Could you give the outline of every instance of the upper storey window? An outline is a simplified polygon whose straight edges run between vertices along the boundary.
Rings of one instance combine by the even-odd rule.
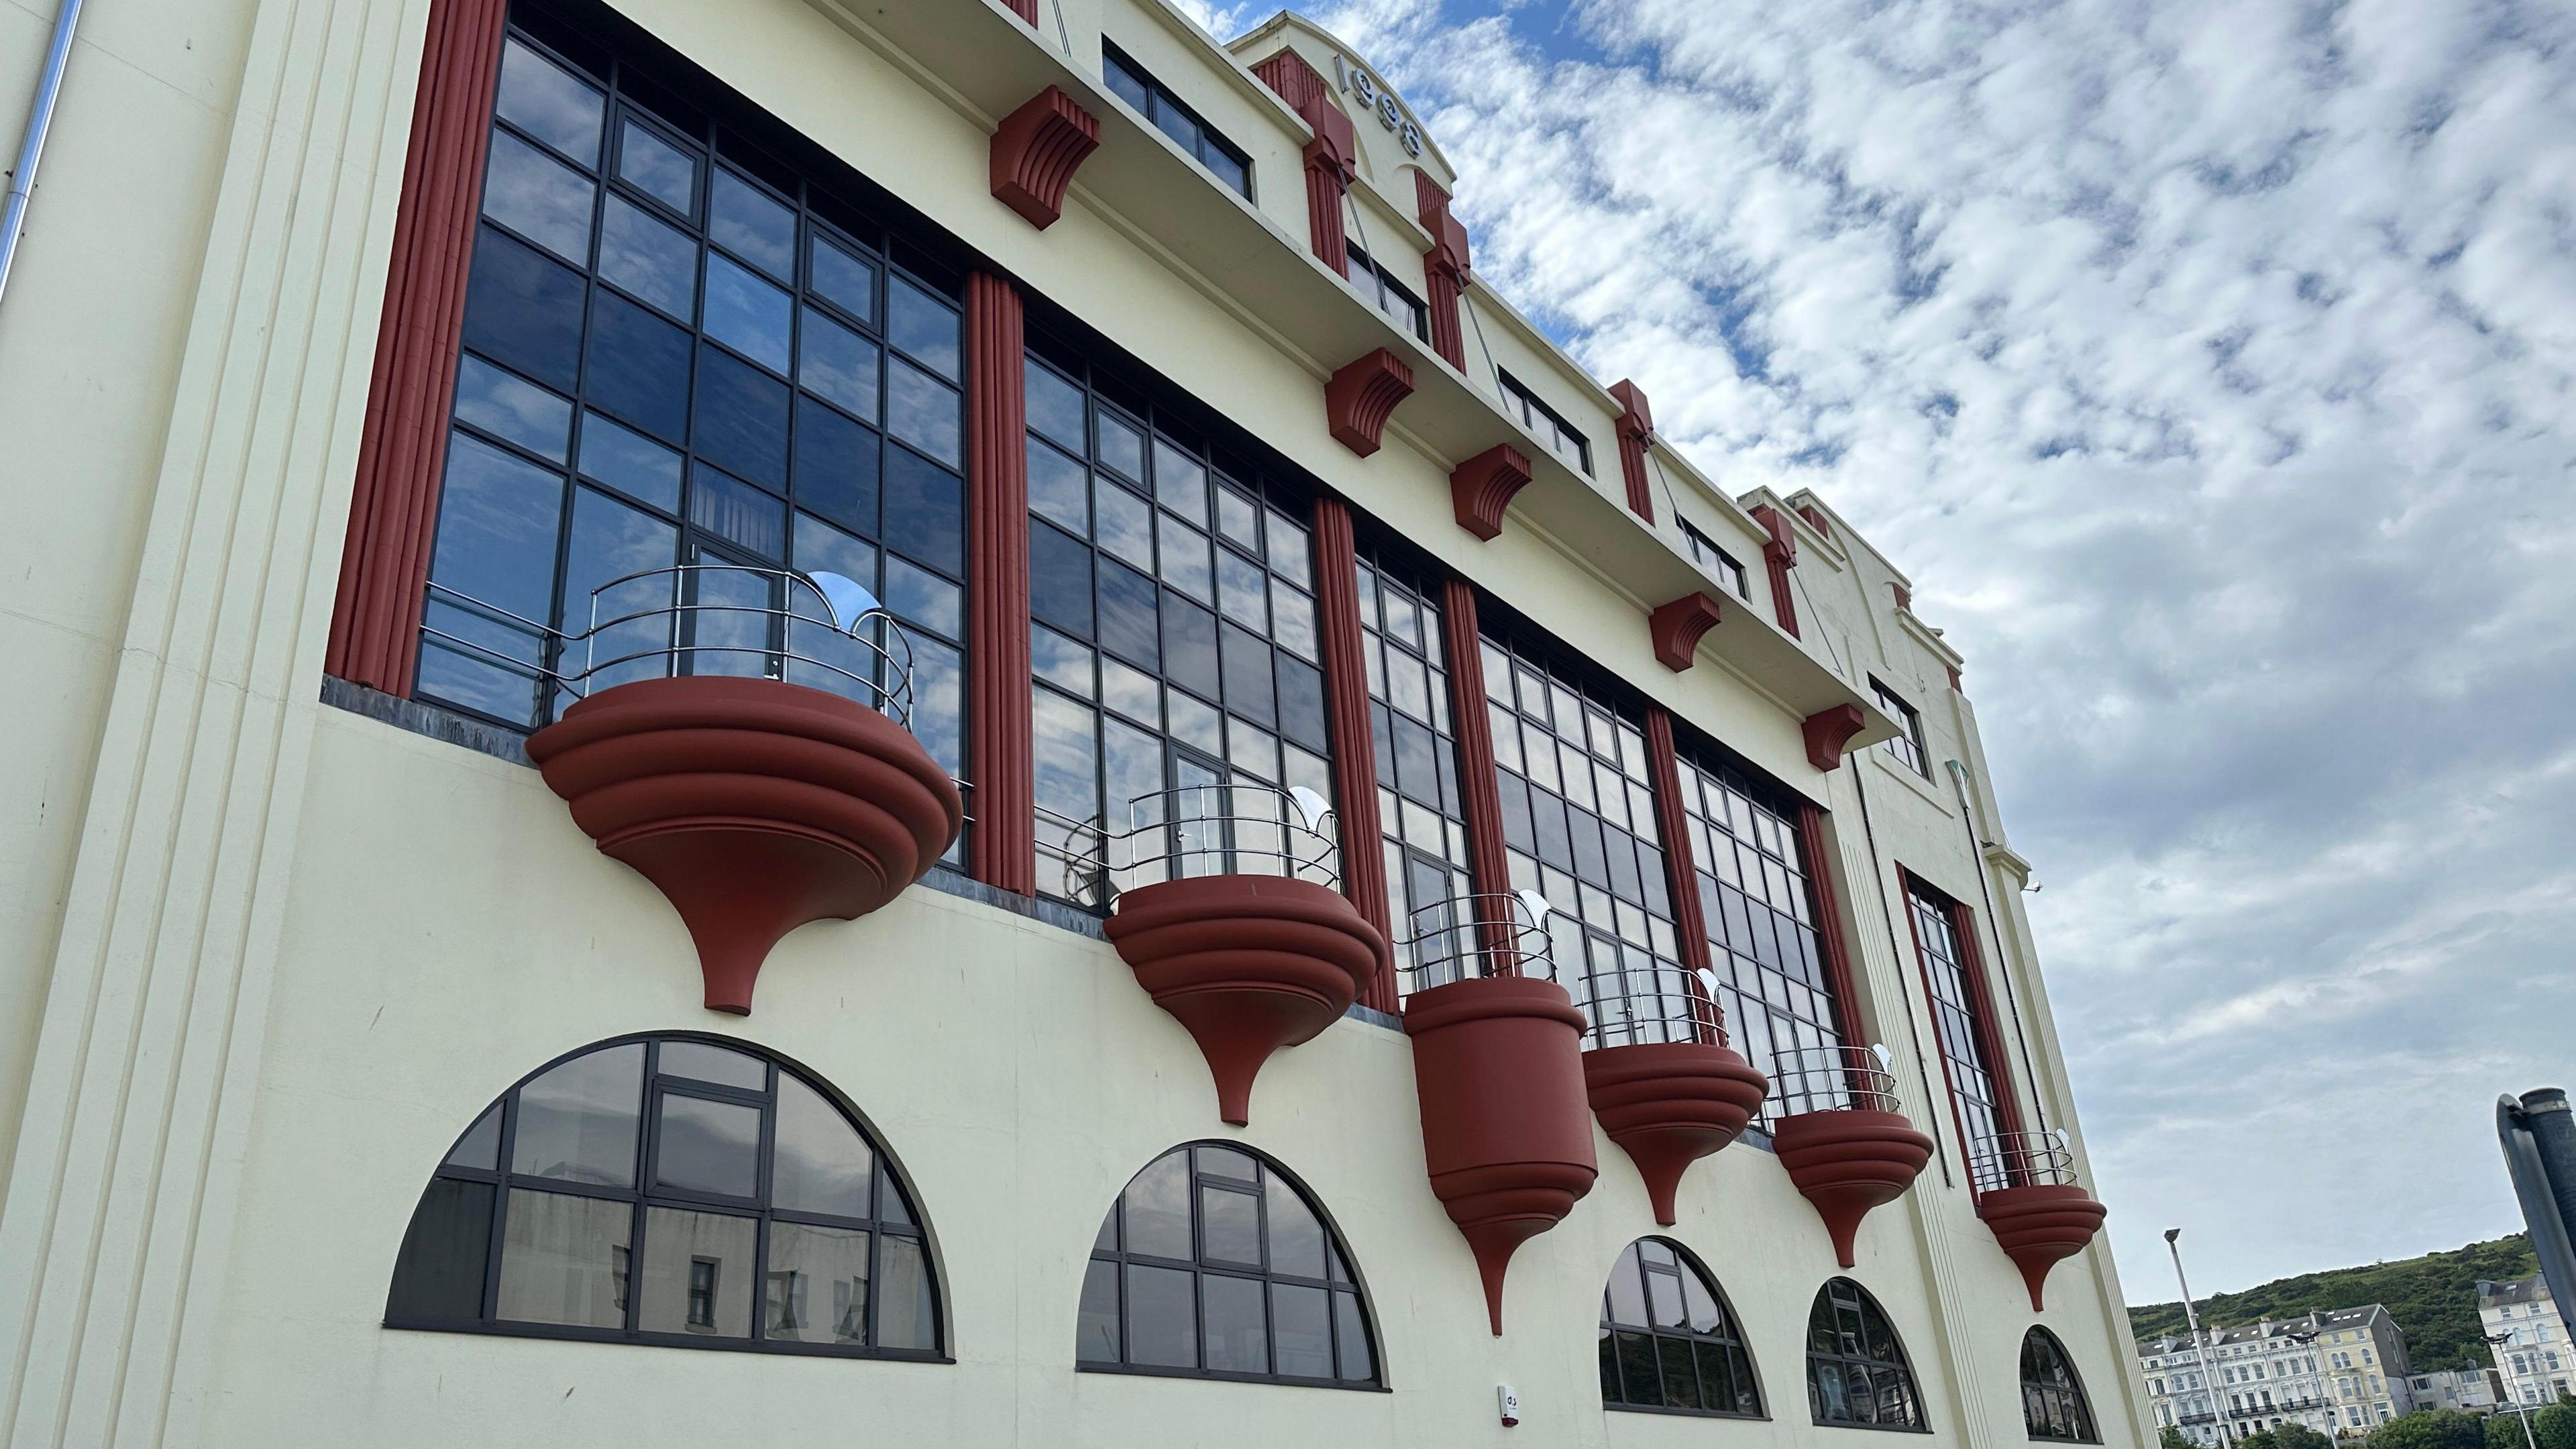
[[[1750,599],[1748,578],[1745,566],[1696,526],[1683,519],[1681,525],[1694,561],[1721,580],[1727,588],[1741,598]]]
[[[1887,751],[1916,773],[1928,778],[1930,774],[1921,718],[1917,710],[1876,678],[1871,679],[1873,698],[1880,708],[1898,721],[1902,728],[1898,735],[1885,743]]]
[[[1712,988],[1738,1049],[1776,1083],[1763,1117],[1848,1106],[1839,1054],[1829,1049],[1844,1045],[1833,984],[1820,946],[1804,842],[1792,815],[1778,806],[1779,794],[1732,764],[1706,764],[1684,752],[1677,765],[1716,981]]]
[[[1047,894],[1101,907],[1097,863],[1124,864],[1103,838],[1164,823],[1155,795],[1186,789],[1185,808],[1208,804],[1209,788],[1241,782],[1333,796],[1306,504],[1263,485],[1244,467],[1212,457],[1204,433],[1143,397],[1103,395],[1117,389],[1071,352],[1043,360],[1035,350],[1026,361],[1028,478],[1038,887]],[[1237,826],[1235,870],[1277,872],[1256,827]],[[1196,809],[1200,815],[1254,811],[1266,792],[1235,790],[1226,810]],[[1114,876],[1122,889],[1156,879],[1151,867]],[[1130,860],[1164,853],[1140,847],[1124,852]]]
[[[962,774],[960,655],[963,571],[960,313],[948,279],[895,256],[884,228],[687,102],[604,54],[581,66],[517,29],[506,39],[470,278],[417,680],[419,694],[520,729],[545,724],[573,695],[554,681],[620,656],[640,656],[588,679],[594,686],[668,671],[675,642],[690,671],[785,675],[823,687],[860,688],[827,675],[805,680],[764,652],[786,644],[782,580],[757,570],[836,571],[871,588],[904,618],[915,642],[915,733],[952,774]],[[687,602],[740,610],[696,614],[698,637],[673,641],[665,614],[585,638],[597,599],[598,619],[669,609],[675,576]]]
[[[1398,326],[1427,343],[1430,337],[1427,306],[1421,298],[1403,285],[1394,272],[1370,256],[1358,241],[1346,239],[1347,275],[1365,297],[1369,297],[1380,311]]]
[[[1456,923],[1435,907],[1471,894],[1465,823],[1460,795],[1443,618],[1439,598],[1412,585],[1412,572],[1377,549],[1358,564],[1358,591],[1391,919],[1398,942]],[[1400,977],[1408,989],[1441,983]]]
[[[1104,76],[1111,90],[1201,163],[1216,178],[1246,198],[1251,199],[1251,163],[1248,154],[1221,135],[1145,69],[1113,45],[1103,44]]]
[[[1696,1040],[1696,990],[1681,964],[1642,731],[1609,704],[1531,652],[1488,637],[1481,644],[1511,885],[1541,892],[1553,910],[1548,925],[1557,977],[1591,1021],[1590,1045]]]
[[[1526,427],[1552,452],[1568,465],[1589,476],[1594,472],[1588,441],[1558,413],[1543,402],[1528,388],[1508,373],[1500,373],[1500,381],[1505,411]]]

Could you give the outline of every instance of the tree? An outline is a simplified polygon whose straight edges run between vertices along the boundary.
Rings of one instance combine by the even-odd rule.
[[[2486,1427],[2475,1417],[2454,1409],[2407,1414],[2377,1428],[2366,1440],[2366,1449],[2489,1449]]]
[[[2275,1449],[2334,1449],[2334,1442],[2326,1435],[2302,1424],[2287,1423],[2279,1428],[2269,1431]]]
[[[2541,1449],[2576,1449],[2576,1404],[2563,1398],[2560,1402],[2539,1411],[2532,1416],[2532,1427]]]
[[[2159,1449],[2200,1449],[2179,1428],[2169,1425],[2162,1428],[2159,1435]]]

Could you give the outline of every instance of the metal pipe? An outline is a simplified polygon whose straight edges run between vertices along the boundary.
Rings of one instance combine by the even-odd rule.
[[[2212,1414],[2223,1446],[2233,1444],[2226,1415],[2217,1405],[2219,1386],[2216,1372],[2211,1365],[2179,1254],[2178,1241],[2181,1229],[2175,1228],[2166,1230],[2164,1235],[2171,1253],[2183,1299],[2187,1321],[2212,1407]]]
[[[31,108],[27,128],[8,190],[5,212],[0,212],[0,294],[4,294],[44,146],[58,101],[83,0],[60,0],[50,48]]]

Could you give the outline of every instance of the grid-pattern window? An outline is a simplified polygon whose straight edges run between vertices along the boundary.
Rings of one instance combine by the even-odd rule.
[[[1557,977],[1588,1016],[1591,1045],[1695,1040],[1696,988],[1679,959],[1663,850],[1656,820],[1642,730],[1596,692],[1587,693],[1568,670],[1554,668],[1533,652],[1489,637],[1482,640],[1482,659],[1511,885],[1539,891],[1553,908],[1548,925]]]
[[[1440,600],[1410,584],[1411,572],[1380,554],[1359,561],[1358,592],[1392,927],[1397,940],[1463,923],[1431,908],[1472,893]],[[1407,991],[1442,983],[1417,974],[1398,977]],[[1454,954],[1448,948],[1428,944],[1420,955],[1435,959]],[[1399,968],[1421,963],[1400,958]]]
[[[1211,459],[1204,437],[1143,398],[1126,396],[1075,357],[1034,345],[1026,363],[1038,885],[1044,893],[1103,908],[1096,880],[1073,863],[1107,858],[1116,866],[1163,852],[1143,846],[1105,854],[1101,837],[1161,823],[1131,802],[1169,790],[1247,782],[1333,797],[1306,503],[1281,497],[1243,468]],[[1244,872],[1277,872],[1278,832],[1246,827],[1233,838]],[[1254,791],[1226,791],[1232,811],[1268,808]],[[1157,879],[1151,868],[1116,875],[1120,889]],[[1184,803],[1213,816],[1214,792],[1197,792]]]
[[[1750,599],[1748,576],[1744,565],[1700,529],[1686,520],[1682,520],[1681,525],[1694,561],[1719,579],[1726,588],[1741,598]]]
[[[549,1066],[502,1096],[458,1139],[422,1196],[399,1251],[385,1317],[390,1326],[807,1353],[932,1357],[942,1348],[933,1260],[918,1216],[882,1152],[828,1093],[781,1064],[737,1047],[693,1038],[663,1037],[599,1044]]]
[[[1588,440],[1527,387],[1508,373],[1499,373],[1505,411],[1531,431],[1549,450],[1570,466],[1589,476],[1593,470]]]
[[[1929,778],[1928,756],[1920,714],[1915,708],[1874,677],[1871,681],[1872,694],[1878,706],[1902,726],[1898,735],[1886,742],[1887,751],[1915,773]]]
[[[1758,1383],[1738,1324],[1717,1285],[1695,1258],[1666,1239],[1644,1238],[1628,1246],[1614,1266],[1604,1294],[1599,1343],[1601,1389],[1605,1408],[1758,1418],[1763,1412]]]
[[[1104,1219],[1085,1272],[1077,1322],[1076,1362],[1085,1369],[1345,1387],[1375,1387],[1380,1380],[1364,1301],[1340,1239],[1302,1190],[1268,1162],[1232,1145],[1203,1143],[1172,1149],[1136,1175]]]
[[[1848,1106],[1843,1077],[1824,1049],[1843,1046],[1833,986],[1818,933],[1804,842],[1779,793],[1735,765],[1708,763],[1686,754],[1676,762],[1714,973],[1713,993],[1735,1046],[1776,1085],[1763,1105],[1763,1118]]]
[[[1907,891],[1918,953],[1931,998],[1936,1038],[1942,1055],[1975,1187],[1981,1191],[2008,1185],[2010,1166],[2000,1140],[2003,1119],[1997,1065],[1988,1060],[1976,1010],[1977,997],[1968,978],[1969,960],[1956,929],[1957,914],[1950,902],[1909,878]]]
[[[1425,342],[1429,341],[1428,307],[1421,298],[1402,284],[1394,272],[1370,256],[1358,241],[1346,239],[1346,275],[1381,312],[1397,325]]]
[[[590,680],[593,687],[669,670],[675,641],[688,672],[766,674],[856,693],[861,686],[766,654],[790,642],[777,617],[703,609],[810,610],[759,569],[843,573],[883,597],[915,636],[915,733],[952,774],[962,774],[962,420],[959,310],[950,285],[900,261],[882,227],[615,58],[596,54],[580,65],[515,28],[504,44],[416,683],[419,694],[518,728],[542,725],[571,698],[546,677],[641,653]],[[709,565],[681,576],[693,637],[670,638],[673,574],[660,574],[601,594],[602,618],[650,610],[654,616],[602,632],[595,651],[556,640],[591,626],[593,590],[634,573]]]
[[[2026,1430],[2031,1439],[2091,1443],[2101,1442],[2079,1378],[2061,1343],[2045,1329],[2034,1327],[2026,1335],[2020,1358],[2020,1375]]]
[[[1812,1414],[1816,1423],[1896,1430],[1921,1430],[1928,1426],[1902,1345],[1882,1309],[1868,1293],[1849,1279],[1835,1278],[1822,1287],[1812,1307],[1808,1335],[1808,1375]]]
[[[1248,154],[1228,140],[1134,60],[1113,45],[1103,44],[1104,77],[1110,89],[1191,155],[1216,178],[1246,198],[1252,197],[1251,164]]]

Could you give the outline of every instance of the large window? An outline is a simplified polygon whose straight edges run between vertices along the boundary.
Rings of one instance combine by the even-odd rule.
[[[1685,519],[1680,522],[1694,562],[1717,577],[1727,589],[1741,598],[1750,599],[1748,578],[1745,566],[1700,529]]]
[[[1875,703],[1901,725],[1900,733],[1886,742],[1886,750],[1913,772],[1928,778],[1930,773],[1920,714],[1916,709],[1874,677],[1871,686]]]
[[[1928,1427],[1903,1347],[1883,1310],[1867,1292],[1849,1279],[1835,1278],[1822,1287],[1812,1307],[1808,1332],[1808,1375],[1812,1413],[1816,1423],[1924,1432]]]
[[[1935,1030],[1975,1189],[1982,1191],[2005,1186],[2012,1180],[2014,1165],[2002,1139],[2005,1115],[2001,1064],[1990,1060],[1980,1016],[1984,998],[1969,973],[1978,965],[1958,933],[1965,912],[1910,875],[1906,883],[1914,938],[1932,1004]]]
[[[1306,503],[1263,484],[1247,466],[1212,457],[1204,433],[1039,341],[1026,362],[1037,842],[1039,890],[1097,908],[1104,904],[1090,864],[1105,857],[1101,836],[1157,823],[1131,814],[1131,801],[1167,790],[1245,782],[1333,795]],[[1262,794],[1229,790],[1233,811],[1264,809]],[[1247,852],[1238,868],[1275,871],[1276,862]],[[1120,888],[1151,882],[1149,870],[1117,875]],[[1240,832],[1235,843],[1249,852],[1259,843]]]
[[[1473,918],[1462,909],[1459,922],[1434,908],[1473,892],[1459,782],[1441,601],[1432,593],[1412,586],[1413,572],[1380,549],[1358,564],[1358,591],[1391,919],[1398,942]],[[1398,976],[1407,991],[1440,982]],[[1421,954],[1437,960],[1455,953],[1428,945]]]
[[[1358,241],[1346,239],[1346,275],[1390,321],[1426,342],[1430,340],[1427,306],[1421,298],[1401,283],[1393,271],[1371,257]]]
[[[2027,1332],[2020,1355],[2020,1377],[2026,1429],[2031,1439],[2087,1443],[2101,1442],[2081,1382],[2061,1343],[2044,1328],[2034,1327]]]
[[[932,1358],[943,1348],[935,1270],[917,1212],[883,1152],[823,1087],[745,1047],[698,1038],[660,1037],[599,1044],[545,1067],[488,1108],[455,1144],[424,1192],[401,1245],[386,1311],[387,1326],[788,1352]]]
[[[1662,1238],[1644,1238],[1626,1248],[1613,1268],[1604,1294],[1599,1341],[1601,1387],[1605,1408],[1756,1417],[1764,1413],[1752,1362],[1730,1307],[1705,1268],[1685,1249]]]
[[[1588,476],[1593,472],[1588,440],[1526,386],[1508,373],[1499,375],[1505,412],[1531,431],[1545,447],[1568,465]]]
[[[880,594],[915,635],[915,733],[952,774],[961,774],[962,433],[959,314],[951,283],[919,256],[908,266],[881,225],[718,119],[577,36],[514,29],[504,43],[416,683],[418,694],[520,729],[544,724],[572,695],[550,681],[622,654],[645,656],[590,678],[592,687],[670,670],[672,643],[740,650],[680,655],[690,671],[767,674],[856,692],[863,686],[764,655],[785,643],[783,581],[763,569],[840,572]],[[633,582],[601,597],[602,618],[651,611],[586,646],[595,589],[626,576],[683,565],[710,567]],[[668,619],[676,577],[685,602],[754,611],[701,614],[694,638],[672,641]]]
[[[1700,752],[1684,750],[1677,769],[1716,982],[1713,991],[1737,1049],[1776,1084],[1763,1106],[1764,1118],[1848,1106],[1841,1064],[1828,1049],[1844,1045],[1833,984],[1819,937],[1804,843],[1784,793],[1737,765],[1695,758]]]
[[[1482,657],[1511,885],[1541,892],[1553,910],[1548,925],[1557,977],[1591,1021],[1588,1045],[1696,1040],[1698,990],[1681,963],[1642,730],[1568,669],[1526,647],[1486,637]]]
[[[1076,1361],[1082,1369],[1352,1387],[1376,1387],[1380,1380],[1366,1305],[1338,1236],[1302,1189],[1273,1164],[1237,1146],[1202,1142],[1165,1153],[1130,1182],[1102,1223],[1084,1278],[1077,1328]]]
[[[1252,197],[1251,164],[1248,154],[1221,135],[1145,69],[1113,45],[1103,44],[1103,75],[1111,90],[1180,146],[1220,181],[1248,199]]]

